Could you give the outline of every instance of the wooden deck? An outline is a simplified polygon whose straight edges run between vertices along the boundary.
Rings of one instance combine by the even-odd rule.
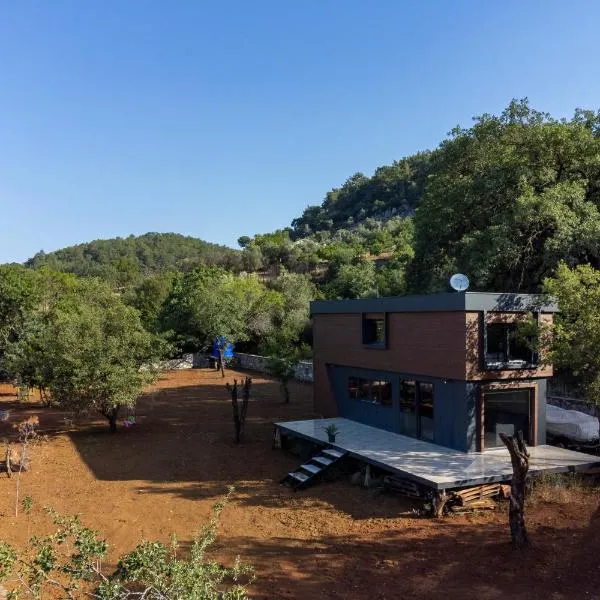
[[[318,444],[327,445],[347,452],[354,457],[398,475],[415,481],[437,490],[441,490],[486,483],[509,481],[512,475],[512,469],[508,452],[505,448],[490,449],[482,453],[465,453],[341,418],[274,423],[281,433],[310,440]],[[600,457],[555,447],[544,445],[529,448],[531,456],[530,474],[571,472],[600,468]],[[328,444],[324,428],[333,423],[339,428],[335,444]]]

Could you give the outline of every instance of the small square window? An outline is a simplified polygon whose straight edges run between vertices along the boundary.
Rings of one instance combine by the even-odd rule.
[[[362,337],[364,345],[382,348],[386,346],[386,320],[385,315],[381,314],[372,315],[370,314],[363,315],[362,328]]]

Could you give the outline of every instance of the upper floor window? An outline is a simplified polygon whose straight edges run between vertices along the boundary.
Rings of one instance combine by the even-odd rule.
[[[363,314],[362,323],[362,339],[363,345],[379,348],[386,348],[386,317],[385,313],[368,313]]]
[[[526,339],[520,331],[517,323],[486,323],[485,352],[485,364],[487,368],[522,368],[533,366],[537,363],[537,356],[533,348],[533,344]]]

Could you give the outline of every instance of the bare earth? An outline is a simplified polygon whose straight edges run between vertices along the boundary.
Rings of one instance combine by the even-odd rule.
[[[62,513],[81,513],[85,523],[103,532],[111,543],[111,559],[131,549],[142,538],[168,540],[172,532],[184,543],[209,516],[212,504],[222,497],[230,483],[237,487],[234,499],[224,512],[216,554],[226,564],[238,554],[257,569],[258,580],[251,590],[253,598],[436,599],[600,599],[600,514],[597,497],[588,492],[571,493],[568,501],[535,502],[528,507],[527,517],[534,548],[518,553],[510,547],[505,505],[495,514],[458,516],[439,521],[412,517],[410,503],[394,495],[380,495],[344,482],[326,483],[296,494],[278,485],[280,477],[298,464],[297,459],[272,448],[272,421],[312,418],[312,391],[309,385],[294,384],[291,405],[284,405],[276,382],[254,376],[254,400],[250,403],[245,442],[237,448],[232,442],[231,407],[221,377],[208,370],[169,372],[139,402],[136,425],[111,436],[103,420],[80,419],[71,426],[63,421],[64,414],[32,404],[18,406],[11,386],[0,386],[0,409],[11,409],[10,423],[0,423],[0,439],[13,435],[9,424],[36,413],[49,440],[33,451],[33,470],[22,477],[22,495],[32,495],[37,506],[30,516],[14,517],[14,481],[0,475],[0,538],[21,546],[29,534],[46,532],[50,524],[40,507],[49,504]],[[228,372],[228,381],[242,374]]]

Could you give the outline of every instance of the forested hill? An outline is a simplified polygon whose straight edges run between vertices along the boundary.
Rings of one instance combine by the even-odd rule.
[[[421,152],[386,165],[379,167],[371,177],[358,173],[354,174],[339,188],[335,188],[327,193],[322,204],[307,207],[301,217],[292,220],[293,237],[298,238],[305,237],[317,232],[351,228],[369,218],[385,219],[394,216],[406,217],[413,214],[422,198],[429,171],[431,152]]]
[[[193,237],[172,233],[147,233],[143,235],[94,241],[61,249],[50,253],[40,252],[26,262],[27,266],[34,268],[47,267],[52,270],[73,273],[80,276],[97,276],[117,286],[127,286],[146,277],[169,271],[187,271],[202,265],[216,265],[235,270],[240,264],[240,252],[227,247],[209,243]]]

